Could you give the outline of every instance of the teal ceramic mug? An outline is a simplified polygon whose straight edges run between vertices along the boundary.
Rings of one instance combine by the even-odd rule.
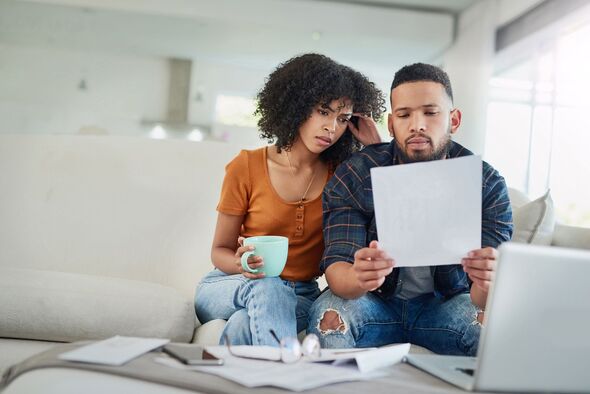
[[[281,274],[286,264],[288,252],[288,238],[281,236],[257,236],[247,238],[243,241],[244,246],[252,245],[255,249],[244,253],[241,258],[241,264],[244,271],[257,274],[263,272],[266,277],[276,277]],[[262,256],[264,265],[256,269],[251,269],[247,263],[248,257],[252,255],[255,256]]]

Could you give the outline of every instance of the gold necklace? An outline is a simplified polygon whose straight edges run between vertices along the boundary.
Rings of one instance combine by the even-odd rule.
[[[305,202],[307,194],[315,178],[316,172],[312,170],[312,176],[309,182],[305,191],[299,201],[299,203]],[[290,159],[288,151],[285,150],[286,155],[291,173],[294,179],[298,178],[295,176],[295,172]]]

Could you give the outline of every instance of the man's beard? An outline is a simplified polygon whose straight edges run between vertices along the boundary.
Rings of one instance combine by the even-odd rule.
[[[395,141],[397,148],[397,152],[402,163],[410,163],[430,161],[443,159],[448,155],[451,145],[451,136],[450,129],[437,147],[434,147],[434,150],[430,152],[422,151],[415,152],[413,156],[409,156],[407,151],[400,143],[396,138]],[[426,139],[432,144],[431,138],[422,133],[408,137],[407,141],[418,136]]]

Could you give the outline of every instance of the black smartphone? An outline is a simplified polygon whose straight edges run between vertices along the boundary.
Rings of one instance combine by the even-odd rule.
[[[359,122],[359,117],[357,116],[352,116],[350,119],[351,123],[357,128],[358,128]]]
[[[359,125],[360,117],[358,116],[352,116],[350,119],[350,120],[357,129]],[[364,111],[358,110],[354,112],[357,113],[359,113],[365,116],[371,117],[371,112],[369,111]]]
[[[165,345],[162,349],[163,352],[187,365],[223,365],[223,359],[217,358],[208,352],[201,346],[189,344],[172,343]]]

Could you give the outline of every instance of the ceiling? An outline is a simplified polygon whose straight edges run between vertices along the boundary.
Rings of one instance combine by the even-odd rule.
[[[222,0],[210,1],[188,0],[158,0],[138,2],[134,0],[0,0],[0,43],[113,52],[139,55],[190,58],[267,69],[296,54],[307,52],[320,52],[370,73],[390,75],[391,70],[412,61],[434,61],[452,44],[456,14],[478,0]]]
[[[457,14],[471,6],[476,0],[314,0],[317,1],[328,1],[340,3],[350,3],[368,6],[393,8],[400,9],[408,9],[420,11],[430,11]]]

